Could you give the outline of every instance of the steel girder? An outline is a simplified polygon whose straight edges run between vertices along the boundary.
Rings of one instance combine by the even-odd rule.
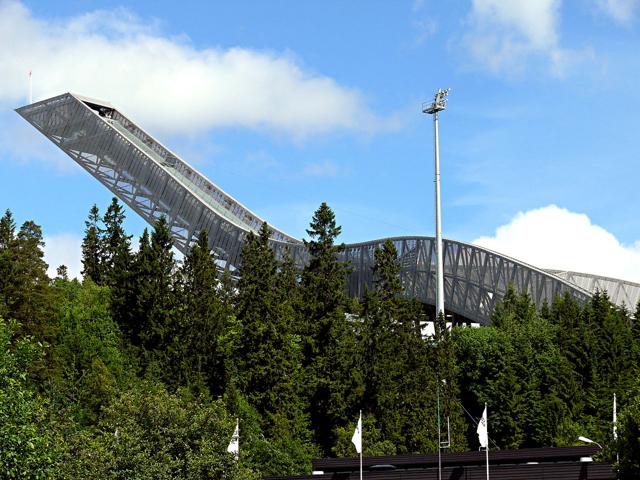
[[[238,265],[242,241],[249,230],[257,231],[262,223],[261,219],[244,207],[150,136],[109,104],[68,93],[20,108],[16,111],[118,197],[152,225],[163,214],[168,222],[177,248],[184,253],[197,239],[197,234],[203,230],[208,232],[212,247],[216,252],[222,265],[232,269]],[[276,243],[302,243],[272,227],[272,237]]]
[[[606,291],[611,301],[618,306],[624,306],[634,311],[640,300],[640,284],[613,278],[578,272],[554,270],[545,270],[548,272],[590,292],[602,291]]]
[[[589,292],[541,270],[505,256],[471,244],[443,239],[445,309],[482,324],[488,324],[496,302],[504,297],[510,284],[519,292],[527,292],[538,308],[546,301],[551,303],[556,296],[567,292],[582,303],[591,296]],[[435,239],[431,237],[397,237],[391,239],[397,250],[401,268],[401,280],[405,295],[431,305],[435,305]],[[385,240],[380,240],[347,246],[344,255],[353,269],[348,281],[349,293],[354,296],[362,296],[367,288],[372,288],[373,277],[371,268],[374,262],[374,252]]]
[[[19,108],[17,112],[143,218],[151,224],[164,214],[170,227],[176,247],[185,254],[203,229],[208,232],[211,249],[216,253],[220,267],[234,270],[239,266],[241,248],[248,231],[257,232],[263,221],[109,104],[77,95],[68,93]],[[504,296],[510,283],[520,292],[528,292],[537,306],[552,301],[555,296],[567,292],[582,302],[590,297],[590,291],[571,277],[565,279],[494,252],[472,245],[444,239],[444,256],[445,304],[447,310],[483,324],[488,323],[496,302]],[[435,302],[435,242],[433,237],[398,237],[390,239],[397,248],[404,294],[431,305]],[[348,291],[353,296],[362,296],[367,288],[371,288],[374,252],[385,240],[346,245],[341,258],[350,263],[351,271],[348,280]],[[272,245],[279,259],[289,254],[299,268],[308,262],[308,252],[301,241],[270,225]]]

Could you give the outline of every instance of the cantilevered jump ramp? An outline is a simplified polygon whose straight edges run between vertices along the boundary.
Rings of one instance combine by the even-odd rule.
[[[241,204],[142,129],[109,103],[73,94],[67,93],[16,109],[18,113],[150,224],[164,214],[170,227],[176,247],[184,253],[195,242],[200,231],[207,230],[211,248],[216,253],[220,266],[235,271],[239,265],[241,248],[248,231],[257,232],[264,220]],[[503,297],[510,283],[520,291],[528,291],[537,306],[567,292],[582,302],[591,297],[591,292],[560,277],[491,251],[473,245],[444,239],[445,300],[446,310],[483,324],[488,323],[496,302]],[[398,251],[405,294],[431,305],[435,304],[435,243],[432,237],[398,237],[392,239]],[[384,240],[374,241],[347,245],[343,257],[350,262],[352,269],[348,282],[349,294],[360,297],[372,283],[371,269],[375,251]],[[302,242],[270,225],[272,245],[278,256],[290,255],[300,268],[308,261],[308,253]]]

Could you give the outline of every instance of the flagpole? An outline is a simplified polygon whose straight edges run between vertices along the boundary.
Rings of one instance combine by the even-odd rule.
[[[614,393],[613,396],[613,439],[616,445],[616,462],[619,462],[619,454],[617,446],[617,437],[618,439],[617,430],[617,408],[616,393]]]
[[[362,463],[362,410],[360,410],[359,419],[355,430],[351,440],[360,456],[360,480],[362,480],[362,472],[363,468]]]
[[[440,412],[440,382],[438,379],[437,388],[437,417],[438,439],[438,480],[441,480],[441,435]]]
[[[488,456],[489,448],[489,444],[487,440],[487,446],[485,447],[486,461],[486,480],[489,480],[489,460]],[[487,439],[488,437],[488,417],[487,404],[485,401],[485,411],[487,411],[487,427],[486,425],[487,431]]]
[[[360,415],[361,435],[361,439],[360,458],[360,480],[362,480],[363,476],[363,472],[362,453],[363,450],[362,445],[362,412],[360,409]]]
[[[32,70],[29,70],[29,104],[33,103],[32,86]]]

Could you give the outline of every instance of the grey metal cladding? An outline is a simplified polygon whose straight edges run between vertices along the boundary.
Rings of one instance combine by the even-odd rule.
[[[167,218],[177,249],[185,253],[195,241],[200,231],[207,231],[211,247],[217,256],[220,266],[232,270],[237,269],[244,239],[249,231],[257,232],[263,221],[183,160],[173,153],[108,103],[68,93],[19,108],[17,112],[143,218],[152,225],[162,214]],[[541,306],[544,301],[551,302],[556,295],[567,292],[583,303],[598,288],[606,288],[615,304],[634,305],[640,298],[640,285],[628,282],[572,272],[544,271],[492,251],[461,242],[444,239],[444,284],[446,309],[483,324],[488,323],[496,302],[504,296],[510,283],[519,291],[528,292],[536,305]],[[401,268],[400,276],[405,295],[435,305],[435,239],[431,237],[397,237],[390,239],[396,247]],[[346,245],[341,258],[352,266],[347,283],[350,296],[362,296],[372,285],[373,277],[371,271],[375,250],[383,244],[383,240]],[[270,225],[272,245],[279,259],[289,255],[299,268],[308,262],[308,253],[302,242]]]

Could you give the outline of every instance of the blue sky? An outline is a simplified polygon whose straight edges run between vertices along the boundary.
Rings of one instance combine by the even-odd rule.
[[[28,1],[0,0],[0,208],[11,208],[19,222],[32,218],[44,226],[49,263],[78,265],[77,246],[90,205],[107,206],[111,194],[18,117],[12,109],[27,102],[27,72],[32,68],[34,101],[68,91],[108,100],[249,208],[291,235],[301,237],[314,209],[324,200],[335,210],[346,243],[398,235],[433,235],[432,121],[419,110],[439,87],[452,87],[448,110],[440,116],[444,236],[479,243],[542,267],[581,270],[640,281],[640,192],[637,175],[640,98],[640,0],[561,0],[385,1],[272,1],[196,2]],[[131,212],[127,228],[137,236],[146,225]]]

